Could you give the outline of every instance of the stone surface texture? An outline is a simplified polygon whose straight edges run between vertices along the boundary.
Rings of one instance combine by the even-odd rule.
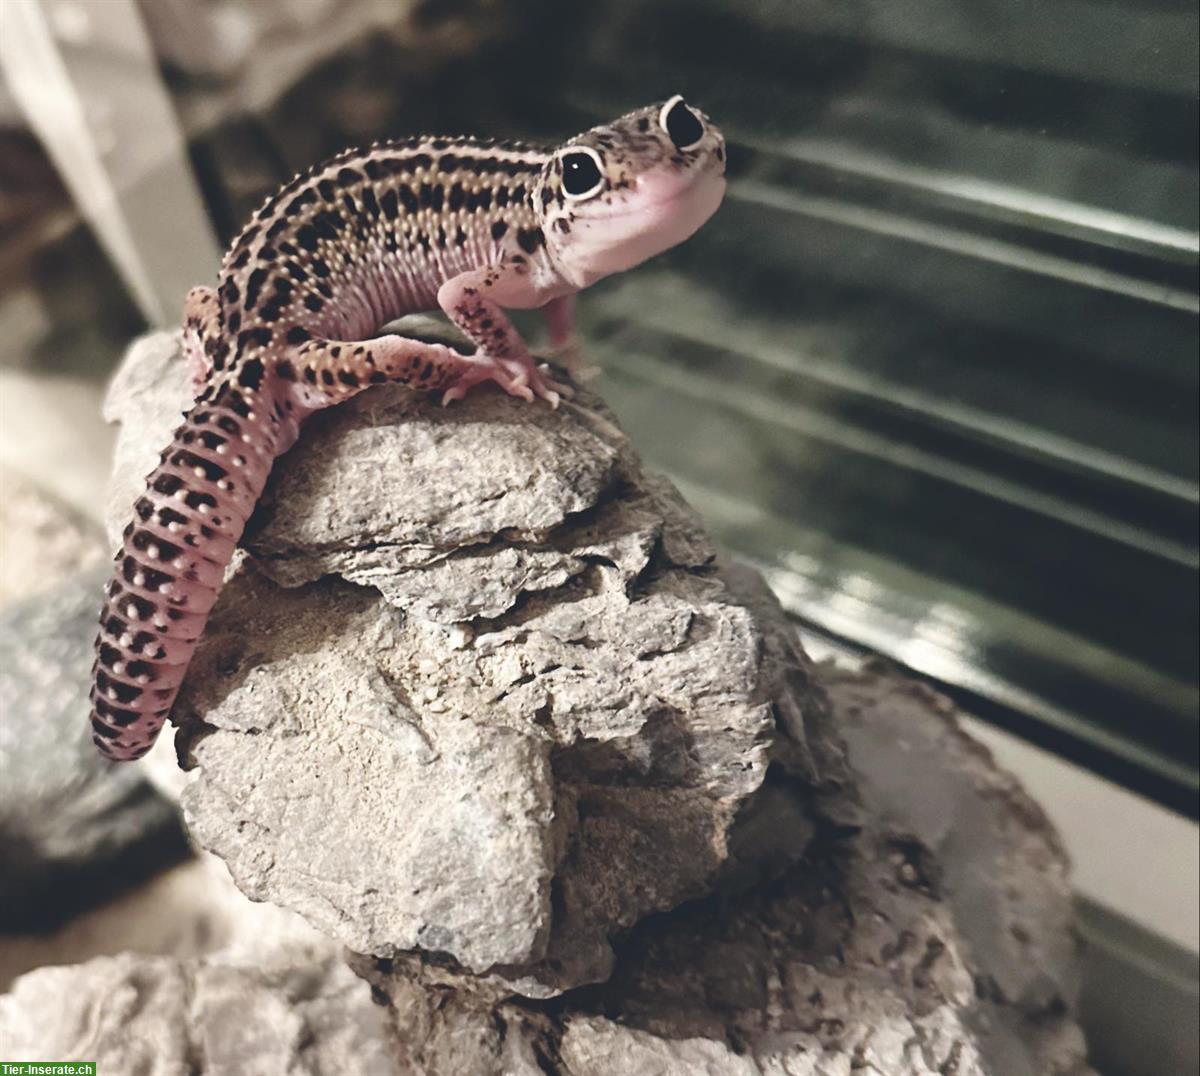
[[[100,1072],[171,1076],[186,1073],[227,1074],[231,1076],[277,1076],[282,1073],[347,1074],[351,1076],[391,1076],[402,1071],[393,1060],[382,1012],[330,943],[322,939],[309,946],[293,945],[255,952],[249,963],[227,955],[194,960],[126,954],[99,958],[81,966],[42,968],[19,979],[11,992],[0,998],[0,1039],[9,1060],[94,1059]]]
[[[959,732],[944,699],[884,670],[851,673],[822,667],[833,717],[849,730],[855,764],[901,769],[915,745],[935,745],[945,758],[902,793],[868,807],[860,827],[825,826],[800,863],[751,891],[693,901],[669,914],[650,916],[621,937],[611,978],[543,1001],[519,995],[495,977],[473,976],[425,954],[353,958],[357,981],[335,959],[335,947],[285,914],[218,892],[225,952],[176,957],[126,956],[31,972],[0,1003],[0,1038],[13,1057],[96,1057],[117,1071],[230,1073],[399,1073],[429,1076],[642,1076],[856,1076],[1089,1076],[1082,1037],[1069,1016],[1073,976],[1062,853],[1040,813],[977,746]],[[972,874],[973,845],[944,841],[945,825],[924,829],[916,818],[928,796],[992,821],[977,835],[990,846],[980,871],[1004,863],[1006,892],[1033,891],[1034,899],[1014,902],[989,944],[980,944],[977,918],[963,903],[954,878]],[[1000,983],[1017,960],[1028,962],[1037,991],[1015,982],[1010,995]]]
[[[758,575],[723,561],[670,485],[646,473],[600,403],[586,393],[558,414],[484,393],[449,411],[390,389],[316,418],[277,475],[254,519],[177,711],[182,803],[195,838],[227,862],[233,882],[207,858],[197,865],[211,888],[210,946],[191,927],[146,951],[29,972],[0,1003],[0,1040],[11,1057],[95,1057],[114,1071],[512,1076],[1092,1076],[1072,1013],[1077,987],[1066,857],[1041,811],[958,726],[947,700],[880,665],[851,670],[810,664]],[[144,474],[175,418],[177,362],[172,341],[154,337],[135,348],[109,399],[109,413],[123,419],[122,465]]]
[[[104,560],[104,544],[97,525],[28,478],[9,467],[0,465],[0,608],[43,590],[84,569]]]
[[[801,855],[812,832],[804,807],[816,784],[839,779],[840,756],[832,735],[813,748],[805,728],[807,667],[778,610],[721,562],[689,509],[665,481],[644,473],[626,440],[594,397],[583,395],[557,413],[482,391],[455,407],[386,387],[313,418],[269,486],[244,540],[249,555],[223,592],[176,709],[191,777],[181,795],[192,836],[226,861],[246,894],[292,908],[355,951],[388,957],[415,947],[446,954],[477,973],[495,969],[537,995],[605,977],[611,933],[703,894],[768,851],[776,862]],[[135,349],[109,395],[107,413],[121,420],[118,472],[145,474],[176,420],[178,363],[171,345],[151,339]],[[786,821],[766,848],[755,815],[768,802]]]

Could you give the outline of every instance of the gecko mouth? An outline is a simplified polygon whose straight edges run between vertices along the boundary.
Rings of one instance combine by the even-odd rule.
[[[637,190],[626,198],[623,205],[610,207],[608,211],[588,214],[589,219],[597,221],[611,220],[638,215],[679,203],[703,187],[716,181],[724,188],[724,167],[713,158],[707,165],[698,170],[682,173],[672,170],[660,169],[645,173],[637,178]]]

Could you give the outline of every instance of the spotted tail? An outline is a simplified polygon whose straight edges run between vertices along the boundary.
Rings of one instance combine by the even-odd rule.
[[[147,481],[147,489],[134,506],[135,518],[125,531],[101,616],[91,692],[93,739],[102,754],[117,762],[139,758],[150,749],[171,709],[246,522],[263,489],[275,458],[295,440],[298,417],[278,406],[266,391],[255,395],[252,408],[234,384],[224,384],[202,397],[187,415]]]

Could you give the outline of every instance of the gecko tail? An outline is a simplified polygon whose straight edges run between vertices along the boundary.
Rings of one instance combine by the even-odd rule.
[[[113,575],[106,587],[90,693],[92,738],[102,754],[113,761],[133,761],[149,751],[170,713],[246,522],[263,489],[276,456],[295,438],[299,420],[267,394],[226,383],[205,392],[184,418],[134,506],[134,518],[124,532]]]

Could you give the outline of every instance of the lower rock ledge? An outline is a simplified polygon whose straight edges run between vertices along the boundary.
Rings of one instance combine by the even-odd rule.
[[[728,901],[714,898],[645,920],[624,939],[611,980],[544,1002],[500,996],[481,983],[415,957],[386,961],[358,957],[354,965],[389,1008],[402,1072],[491,1076],[633,1076],[649,1072],[666,1076],[829,1076],[862,1072],[902,1076],[1085,1076],[1083,1034],[1064,1013],[1060,999],[1035,1012],[977,989],[989,976],[974,966],[948,906],[911,877],[887,833],[865,832],[850,840],[831,839],[814,848],[808,860],[771,885]]]
[[[881,667],[853,673],[819,667],[817,674],[864,790],[861,828],[822,824],[800,863],[740,895],[708,898],[645,918],[620,938],[610,979],[541,1001],[521,996],[499,977],[472,975],[414,953],[390,959],[350,955],[355,979],[336,944],[308,930],[255,931],[255,942],[203,957],[105,957],[77,967],[43,968],[24,976],[0,1002],[0,1044],[9,1059],[95,1058],[103,1071],[164,1076],[197,1070],[213,1076],[291,1072],[372,1076],[727,1076],[1089,1076],[1082,1033],[1072,1019],[1076,969],[1065,858],[1040,809],[958,728],[948,702],[929,690]]]

